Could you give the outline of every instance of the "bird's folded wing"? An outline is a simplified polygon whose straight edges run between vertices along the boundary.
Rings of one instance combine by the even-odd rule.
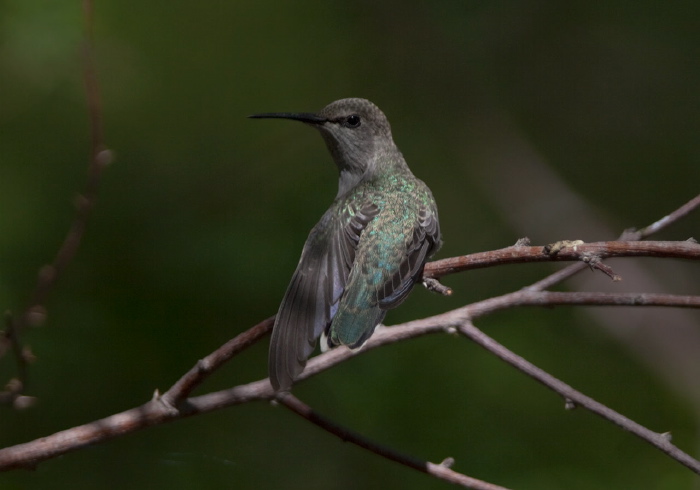
[[[427,207],[422,207],[416,220],[411,238],[407,241],[405,254],[397,269],[387,281],[377,290],[377,300],[380,307],[385,310],[396,307],[406,298],[412,287],[421,274],[426,261],[440,246],[441,242],[438,218],[435,211]]]
[[[339,301],[345,289],[361,233],[379,212],[378,207],[370,202],[356,207],[348,206],[342,217],[334,222],[335,207],[329,210],[311,232],[304,247],[300,261],[289,285],[277,315],[270,345],[269,369],[272,385],[277,390],[290,388],[293,381],[302,371],[308,358],[313,351],[318,338],[330,323],[337,310]]]

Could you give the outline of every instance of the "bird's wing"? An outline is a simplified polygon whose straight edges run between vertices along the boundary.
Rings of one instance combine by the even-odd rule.
[[[426,261],[441,245],[440,229],[436,211],[428,207],[421,207],[418,218],[414,226],[411,238],[407,241],[405,253],[397,269],[387,281],[377,291],[378,304],[384,311],[398,306],[406,298],[412,287],[421,274]]]
[[[361,233],[379,212],[379,208],[370,202],[357,206],[349,206],[341,218],[334,221],[335,208],[331,208],[312,230],[305,244],[300,261],[289,285],[277,315],[270,344],[269,367],[270,378],[275,390],[288,390],[294,380],[302,371],[320,335],[330,323],[337,310],[339,301],[345,289]]]

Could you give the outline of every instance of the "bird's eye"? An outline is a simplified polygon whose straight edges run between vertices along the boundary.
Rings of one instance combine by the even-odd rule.
[[[356,115],[351,115],[346,118],[344,122],[344,126],[350,128],[355,128],[359,127],[361,123],[361,119],[360,116]]]

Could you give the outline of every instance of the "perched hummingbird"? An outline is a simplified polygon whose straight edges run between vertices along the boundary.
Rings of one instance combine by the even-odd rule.
[[[318,113],[268,113],[249,116],[253,118],[281,118],[301,121],[319,130],[339,171],[339,191],[330,207],[311,231],[304,246],[299,263],[283,299],[274,324],[269,354],[269,376],[275,391],[287,391],[301,373],[320,336],[322,351],[342,344],[357,349],[369,338],[388,310],[399,305],[421,277],[425,262],[441,245],[437,207],[429,188],[412,174],[393,140],[389,123],[382,111],[370,101],[358,97],[334,101]]]

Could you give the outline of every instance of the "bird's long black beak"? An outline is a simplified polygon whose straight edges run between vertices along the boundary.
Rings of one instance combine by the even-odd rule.
[[[254,114],[247,117],[252,118],[278,118],[295,120],[311,124],[322,124],[328,121],[327,119],[312,113],[262,113],[260,114]]]

